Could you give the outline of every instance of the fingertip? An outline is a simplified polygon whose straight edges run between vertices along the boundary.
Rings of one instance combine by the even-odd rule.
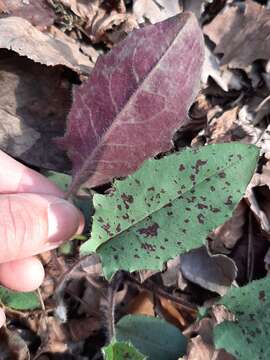
[[[48,242],[53,245],[57,246],[66,241],[72,238],[77,232],[81,230],[83,224],[82,215],[80,211],[72,204],[67,201],[59,199],[49,204],[48,217]]]
[[[0,328],[4,325],[6,321],[6,317],[4,312],[0,307]]]
[[[17,260],[6,263],[0,264],[0,283],[6,287],[12,290],[24,292],[35,291],[42,283],[45,275],[44,270],[41,262],[35,257],[25,259]]]

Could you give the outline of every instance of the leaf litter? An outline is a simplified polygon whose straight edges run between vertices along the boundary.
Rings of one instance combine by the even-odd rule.
[[[253,282],[264,277],[269,269],[269,145],[269,119],[270,63],[267,39],[269,32],[269,12],[265,1],[250,1],[243,2],[220,0],[195,2],[133,1],[54,1],[0,1],[0,34],[0,49],[2,91],[0,144],[2,149],[44,173],[46,169],[70,174],[72,166],[63,150],[58,149],[54,138],[63,136],[65,131],[73,136],[66,142],[73,165],[73,174],[79,170],[75,166],[92,155],[92,148],[101,141],[111,125],[107,124],[107,89],[96,80],[91,91],[88,87],[94,77],[109,69],[106,59],[117,58],[114,68],[119,78],[110,91],[116,99],[135,87],[125,67],[118,58],[123,38],[126,50],[135,51],[131,41],[143,43],[138,62],[150,55],[147,51],[152,49],[152,56],[160,58],[164,35],[153,45],[150,38],[142,36],[156,23],[163,20],[162,25],[156,24],[165,34],[171,21],[166,19],[187,10],[195,13],[205,37],[205,58],[203,67],[194,72],[193,89],[189,94],[189,100],[184,106],[182,85],[174,100],[178,107],[178,117],[170,128],[153,123],[137,136],[140,146],[134,151],[126,151],[109,158],[105,173],[95,178],[98,165],[88,167],[85,178],[78,180],[69,193],[74,194],[79,187],[87,181],[89,188],[100,185],[86,194],[90,202],[102,199],[109,204],[116,197],[117,187],[133,178],[148,162],[141,166],[143,160],[159,154],[153,163],[172,158],[170,154],[188,147],[196,151],[205,145],[236,142],[258,145],[261,155],[257,169],[244,196],[246,183],[230,211],[229,218],[220,221],[220,227],[215,222],[200,241],[199,235],[186,239],[189,250],[191,239],[197,247],[205,243],[207,247],[182,254],[171,252],[172,261],[158,259],[159,267],[153,272],[153,256],[149,256],[150,262],[131,274],[119,270],[109,283],[104,277],[109,268],[117,270],[123,250],[109,254],[104,269],[95,254],[80,259],[79,254],[83,238],[87,239],[91,228],[94,235],[99,210],[97,206],[92,228],[92,215],[87,215],[87,229],[82,238],[75,238],[64,254],[59,250],[41,256],[47,276],[40,290],[46,311],[15,309],[2,301],[8,320],[1,336],[0,358],[28,359],[30,354],[37,359],[56,359],[60,357],[82,360],[101,357],[103,347],[106,359],[137,358],[146,358],[130,343],[114,342],[115,328],[129,313],[133,322],[137,315],[158,317],[175,326],[187,337],[187,349],[182,358],[186,360],[243,359],[255,354],[264,359],[268,359],[266,342],[260,331],[267,332],[269,328],[265,308],[267,304],[267,278]],[[90,118],[81,114],[86,104],[93,112],[93,105],[106,116],[95,115],[102,126],[93,145],[86,121],[80,123],[82,137],[76,135],[77,130],[72,123],[72,116]],[[179,68],[179,63],[187,65],[193,57],[199,63],[201,54],[189,52],[182,61],[179,55],[177,66],[162,79],[173,83],[178,73],[185,79],[187,70]],[[113,213],[103,225],[102,241],[109,240],[97,248],[97,253],[110,244],[110,225],[119,210],[116,205]],[[132,206],[139,212],[140,207],[134,207],[139,192],[145,196],[141,188],[131,199],[129,191],[121,199],[121,206],[129,216]],[[149,222],[148,226],[141,227],[140,242],[152,240],[146,235],[161,231]],[[129,171],[113,171],[115,160],[127,158]],[[153,150],[153,141],[159,145],[155,151],[144,154],[138,163],[143,142]],[[120,132],[114,134],[114,141],[126,136],[128,145],[132,145],[129,136],[119,128]],[[201,44],[201,35],[198,26],[194,34],[196,44]],[[82,106],[78,100],[81,89],[85,89],[85,99]],[[74,159],[76,147],[83,156],[82,160]],[[136,270],[127,257],[125,269]],[[194,84],[201,71],[201,86]],[[139,116],[137,109],[132,112],[132,120]],[[155,104],[151,104],[151,112],[159,110]],[[208,313],[200,308],[198,316],[198,306],[208,307]],[[241,331],[251,335],[252,339],[243,337]],[[188,14],[186,22],[196,24]],[[111,181],[115,178],[122,178],[129,174],[128,179]],[[243,158],[235,166],[243,167]],[[19,347],[12,345],[15,337]],[[125,248],[130,247],[130,242],[125,241]],[[190,216],[191,226],[196,223]],[[154,177],[149,173],[149,182]],[[171,229],[166,232],[172,237]],[[105,150],[100,156],[107,156]]]

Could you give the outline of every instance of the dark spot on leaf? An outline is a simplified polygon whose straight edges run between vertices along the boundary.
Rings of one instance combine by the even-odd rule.
[[[118,255],[115,255],[113,256],[115,260],[118,260]]]
[[[140,181],[137,179],[135,179],[135,182],[139,185],[140,185]]]
[[[137,253],[136,255],[135,253],[134,258],[140,258],[140,257]]]
[[[165,191],[162,187],[160,191],[163,195],[165,192]]]
[[[219,173],[218,172],[218,176],[221,178],[225,178],[226,176],[225,172],[223,171]]]
[[[173,212],[172,211],[168,211],[167,214],[168,216],[172,216],[173,214]]]
[[[198,209],[206,209],[209,207],[207,205],[200,203],[198,204],[197,205]]]
[[[124,203],[126,209],[129,209],[129,204],[133,203],[134,200],[132,195],[128,195],[124,193],[123,194],[122,192],[121,197]]]
[[[179,171],[184,171],[186,169],[184,165],[185,164],[180,164],[179,169]]]
[[[200,196],[200,197],[202,201],[206,201],[206,197],[204,196]]]
[[[100,217],[96,220],[99,222],[103,223],[104,222],[103,218]]]
[[[198,221],[200,224],[204,224],[204,215],[203,214],[199,214],[197,217]]]
[[[180,246],[182,245],[181,241],[177,241],[177,245]]]
[[[122,210],[122,206],[121,205],[117,205],[117,208],[121,211]]]
[[[129,219],[129,215],[127,213],[123,215],[122,218],[125,220]]]
[[[193,183],[195,180],[195,175],[193,174],[189,176],[191,177],[190,178]]]
[[[119,223],[116,228],[116,231],[119,232],[121,231],[121,227]]]
[[[197,160],[196,164],[195,165],[195,173],[198,174],[200,170],[200,167],[205,166],[203,165],[207,164],[207,160],[203,161],[205,160],[199,160],[201,159]]]
[[[152,252],[156,251],[156,245],[154,245],[147,243],[142,243],[141,246],[141,248],[146,250],[150,252]]]
[[[238,159],[241,160],[242,160],[242,156],[239,154],[237,154]]]
[[[160,257],[159,256],[155,256],[156,259],[160,259]]]
[[[149,188],[148,187],[147,191],[155,191],[155,187],[153,186]]]
[[[161,245],[160,248],[160,249],[165,250],[165,247]]]
[[[232,200],[232,196],[230,194],[224,203],[225,205],[229,205],[228,206],[233,204]]]
[[[114,235],[109,231],[110,227],[110,225],[111,224],[107,223],[103,225],[102,226],[102,227],[110,237],[111,236]]]
[[[211,192],[214,192],[216,190],[214,186],[211,186],[210,188]]]
[[[187,211],[191,211],[191,208],[187,207],[184,209]]]
[[[211,204],[210,206],[210,211],[214,213],[217,213],[221,211],[219,208],[214,208]]]
[[[262,289],[259,293],[259,300],[262,302],[266,301],[265,300],[265,291],[263,290]]]
[[[145,235],[145,237],[152,237],[157,236],[159,227],[159,224],[155,223],[152,223],[154,224],[147,226],[149,227],[139,229],[138,231],[141,235]]]
[[[168,238],[164,238],[164,241],[167,242],[168,242]]]

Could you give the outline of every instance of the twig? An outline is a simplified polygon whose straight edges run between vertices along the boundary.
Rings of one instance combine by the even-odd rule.
[[[186,301],[178,297],[167,292],[160,287],[154,283],[149,281],[149,279],[147,282],[141,283],[136,279],[133,276],[127,275],[127,281],[132,285],[134,285],[140,289],[142,289],[148,292],[153,293],[160,296],[168,299],[178,304],[183,308],[189,311],[193,312],[197,312],[197,306]]]
[[[248,243],[247,266],[247,276],[248,282],[251,282],[253,277],[254,269],[254,253],[253,238],[252,219],[252,215],[251,211],[249,211],[248,224]]]
[[[105,306],[104,313],[107,323],[107,341],[109,344],[114,337],[115,335],[115,295],[119,287],[123,280],[123,273],[119,271],[113,276],[108,288],[107,301],[107,306]]]

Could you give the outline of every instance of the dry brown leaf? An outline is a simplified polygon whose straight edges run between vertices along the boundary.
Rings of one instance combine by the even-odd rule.
[[[147,21],[153,24],[162,21],[179,13],[182,12],[182,7],[179,0],[169,0],[171,1],[163,0],[134,0],[133,5],[133,12],[137,19],[139,23],[147,22]]]
[[[213,253],[229,253],[236,244],[238,240],[242,237],[246,220],[247,207],[244,201],[241,201],[234,211],[232,217],[227,221],[212,232],[209,236],[210,241],[209,245]]]
[[[130,314],[137,314],[151,316],[155,316],[154,306],[153,295],[148,292],[144,291],[142,291],[131,301],[126,311]]]
[[[1,50],[0,55],[0,148],[9,154],[22,160],[29,164],[60,171],[66,171],[70,169],[70,164],[64,153],[60,151],[53,142],[53,138],[64,133],[66,116],[69,109],[71,88],[71,85],[66,76],[63,68],[54,68],[35,63],[26,58],[10,52]]]
[[[67,41],[59,40],[55,39],[48,35],[43,33],[38,30],[26,20],[18,17],[9,17],[0,19],[0,48],[5,49],[12,50],[22,56],[25,56],[34,61],[48,66],[63,65],[71,69],[80,73],[89,73],[92,68],[92,64],[89,59],[80,52],[78,46]]]
[[[125,5],[123,0],[113,1],[113,5],[109,2],[98,0],[87,1],[83,0],[60,0],[64,5],[69,8],[79,17],[82,22],[82,31],[95,43],[102,41],[110,46],[118,42],[128,33],[138,26],[136,19],[133,15],[126,13]]]
[[[202,72],[201,78],[202,82],[206,85],[210,76],[224,91],[235,90],[239,90],[243,88],[243,83],[241,77],[227,67],[220,67],[220,60],[212,52],[208,46],[205,46],[205,59]]]
[[[205,342],[200,335],[197,335],[197,336],[191,339],[190,340],[188,344],[187,353],[188,354],[185,358],[188,360],[212,360],[213,354],[214,354],[214,350],[213,346]]]
[[[225,295],[235,279],[237,274],[237,269],[235,263],[231,259],[224,255],[219,254],[210,256],[205,246],[200,248],[195,249],[181,255],[180,260],[180,268],[184,277],[190,281],[197,284],[202,287],[216,293],[220,294],[221,296]]]
[[[182,330],[186,325],[186,321],[183,316],[182,317],[181,310],[182,310],[180,305],[173,302],[169,299],[168,299],[161,297],[159,298],[161,306],[160,310],[165,320],[173,324]]]
[[[237,119],[238,107],[235,107],[222,113],[221,116],[214,117],[209,123],[206,132],[209,138],[209,143],[218,143],[229,142],[235,140],[235,136],[234,134],[236,130],[239,126],[236,121]]]
[[[246,198],[250,204],[250,208],[255,215],[258,220],[259,220],[262,230],[269,234],[270,232],[270,153],[264,155],[267,159],[266,164],[262,168],[261,173],[255,173],[246,191]]]
[[[9,330],[5,327],[0,328],[0,352],[1,360],[30,360],[30,354],[27,346],[24,340],[20,337],[19,333],[14,330]]]
[[[187,350],[187,355],[180,359],[182,360],[236,360],[233,356],[227,353],[223,350],[215,350],[213,343],[213,328],[218,324],[226,320],[232,321],[236,318],[222,305],[214,305],[209,313],[209,317],[206,317],[193,323],[189,328],[184,331],[184,335],[189,338]]]
[[[23,18],[27,20],[34,26],[41,30],[45,30],[49,26],[53,24],[55,19],[55,14],[54,12],[46,0],[29,0],[25,1],[19,0],[1,0],[0,7],[0,13],[3,12],[10,16],[14,16]]]
[[[205,33],[216,45],[215,54],[224,54],[220,65],[228,64],[236,68],[244,68],[251,64],[258,59],[264,59],[268,60],[270,57],[270,42],[268,40],[270,33],[270,11],[256,2],[251,0],[247,0],[243,3],[233,3],[228,5],[215,17],[213,21],[208,24],[203,28]]]

